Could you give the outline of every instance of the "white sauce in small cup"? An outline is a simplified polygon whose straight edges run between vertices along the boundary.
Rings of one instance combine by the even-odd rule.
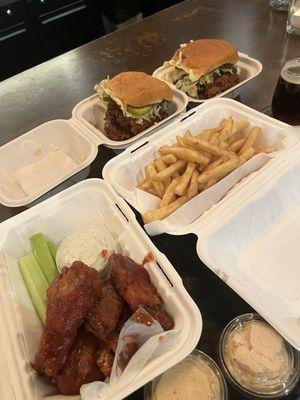
[[[65,266],[70,266],[75,261],[81,261],[87,265],[96,269],[99,271],[104,268],[110,255],[117,250],[116,245],[110,233],[107,229],[100,230],[92,229],[82,229],[67,236],[59,245],[57,250],[56,261],[59,270]]]

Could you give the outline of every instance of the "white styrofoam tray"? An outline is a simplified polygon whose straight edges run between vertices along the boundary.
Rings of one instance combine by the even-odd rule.
[[[109,161],[105,166],[102,172],[104,178],[114,187],[116,191],[141,213],[149,209],[158,207],[159,199],[136,188],[137,183],[142,180],[145,166],[153,160],[161,146],[176,143],[176,136],[181,135],[188,130],[195,135],[204,129],[216,126],[222,119],[231,115],[236,120],[246,120],[253,126],[260,126],[262,130],[259,146],[276,145],[283,150],[292,146],[298,140],[294,135],[285,133],[287,125],[237,102],[229,99],[214,99],[190,111],[182,119],[171,124],[147,140],[140,141],[138,145],[129,147],[126,151]],[[219,200],[237,183],[244,177],[264,166],[272,157],[276,157],[280,152],[270,154],[258,154],[236,170],[204,192],[198,195],[178,209],[162,221],[156,221],[146,225],[145,228],[150,235],[159,234],[164,232],[173,233],[196,220],[203,213]]]
[[[288,126],[230,100],[222,99],[201,106],[199,120],[204,116],[204,110],[219,104],[219,110],[226,104],[236,104],[236,116],[242,117],[241,112],[246,112],[250,122],[261,126],[271,135],[274,129],[281,131],[283,135],[289,135],[285,140],[287,146],[281,151],[274,154],[268,163],[235,186],[229,193],[201,215],[198,208],[198,215],[193,214],[193,218],[175,217],[169,227],[168,233],[178,235],[193,233],[198,237],[197,252],[200,259],[255,309],[288,341],[300,351],[300,273],[298,262],[300,255],[298,243],[300,232],[300,187],[299,183],[300,165],[300,129]],[[124,172],[129,164],[130,156],[124,154],[111,161],[111,166],[107,165],[104,176],[111,184],[113,175],[118,172],[118,164]],[[118,182],[115,187],[131,204],[136,205],[133,197],[127,198],[126,194],[131,194],[131,188]],[[185,125],[180,132],[194,127]],[[134,150],[134,147],[127,149],[128,153]],[[153,142],[156,143],[156,137],[152,137]],[[174,137],[178,132],[174,131]]]
[[[238,52],[238,60],[235,66],[237,67],[238,73],[240,78],[240,82],[227,90],[216,96],[214,98],[221,97],[236,98],[239,94],[239,88],[255,77],[261,72],[262,68],[262,64],[257,60],[248,56],[248,55]],[[164,76],[171,71],[175,67],[171,66],[169,67],[161,66],[153,72],[153,76],[159,79],[164,80]],[[208,99],[197,99],[187,96],[190,102],[199,103],[204,103],[210,100]],[[171,86],[175,87],[174,85]]]
[[[97,179],[90,179],[79,183],[30,209],[0,224],[0,310],[2,321],[0,328],[0,370],[1,378],[0,389],[1,399],[9,400],[54,399],[58,400],[79,399],[79,396],[58,396],[55,388],[30,370],[29,364],[38,348],[42,327],[27,292],[17,265],[18,258],[30,251],[28,237],[38,232],[42,232],[53,240],[56,244],[73,231],[87,227],[101,228],[104,224],[110,231],[122,253],[141,263],[146,254],[151,251],[156,261],[145,265],[153,282],[164,301],[167,310],[174,317],[175,327],[179,332],[177,346],[147,365],[132,384],[125,387],[118,387],[109,399],[122,399],[187,356],[196,346],[202,331],[202,322],[199,310],[184,288],[180,277],[164,255],[160,253],[138,224],[133,213],[128,206],[104,181]],[[108,400],[104,395],[103,400]]]
[[[160,128],[162,124],[167,124],[170,119],[185,111],[188,101],[186,96],[178,90],[172,88],[174,97],[171,107],[172,113],[164,120],[126,141],[114,141],[107,138],[96,126],[100,116],[103,117],[105,111],[98,105],[97,94],[82,101],[74,108],[72,118],[68,120],[55,120],[47,122],[33,129],[1,147],[0,148],[0,203],[9,207],[18,207],[31,203],[42,195],[91,164],[98,152],[98,145],[102,144],[115,149],[123,149],[143,137],[149,135]],[[64,157],[68,157],[69,164],[66,168],[61,166],[56,159],[51,159],[47,164],[37,165],[44,162],[54,149],[64,152]],[[24,167],[27,172],[26,180],[24,180]],[[28,168],[32,168],[33,164],[35,169],[28,173]],[[20,178],[21,174],[23,178],[21,183]]]
[[[69,121],[65,120],[54,120],[45,123],[37,127],[6,144],[0,147],[0,202],[4,205],[11,207],[17,207],[30,203],[54,187],[86,167],[95,159],[98,149],[91,139],[81,130]],[[22,187],[16,175],[20,170],[43,160],[50,153],[56,149],[63,150],[67,156],[71,158],[75,164],[62,171],[57,169],[57,165],[55,160],[43,170],[38,169],[28,177],[27,181],[32,184],[27,193]]]
[[[187,96],[172,85],[170,85],[173,93],[173,99],[170,108],[171,114],[166,118],[131,138],[123,141],[117,141],[109,139],[103,132],[102,122],[106,111],[101,107],[99,105],[98,95],[96,94],[86,99],[85,99],[76,106],[72,112],[74,120],[78,121],[86,127],[89,132],[93,135],[93,139],[97,145],[101,144],[114,149],[124,149],[141,138],[147,136],[157,130],[163,124],[164,124],[177,115],[185,111],[188,101]]]

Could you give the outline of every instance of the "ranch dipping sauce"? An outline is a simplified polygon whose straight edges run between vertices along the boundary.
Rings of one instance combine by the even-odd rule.
[[[70,266],[75,261],[82,261],[87,265],[96,269],[99,271],[103,269],[107,262],[110,255],[117,249],[113,239],[109,231],[104,227],[100,230],[94,229],[85,229],[79,230],[69,235],[64,239],[60,243],[57,250],[56,261],[58,268],[60,269],[65,266]]]
[[[221,360],[228,377],[235,386],[249,394],[253,394],[257,397],[276,397],[280,395],[289,393],[297,382],[299,369],[298,364],[298,357],[296,353],[290,345],[268,324],[259,317],[254,314],[247,314],[233,320],[225,329],[222,336],[220,346]]]
[[[145,400],[180,400],[184,399],[193,400],[223,400],[227,399],[227,389],[225,381],[217,365],[205,354],[196,349],[191,355],[167,371],[147,386],[145,392]]]

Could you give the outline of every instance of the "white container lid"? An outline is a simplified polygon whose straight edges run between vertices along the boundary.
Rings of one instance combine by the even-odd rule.
[[[30,203],[51,189],[89,165],[96,157],[98,150],[94,142],[81,130],[76,127],[71,121],[63,120],[55,120],[44,123],[1,147],[0,148],[0,202],[4,205],[11,207],[19,207]]]

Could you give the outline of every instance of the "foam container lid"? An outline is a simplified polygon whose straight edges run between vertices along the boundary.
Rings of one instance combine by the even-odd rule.
[[[262,70],[262,64],[257,60],[248,56],[248,55],[238,52],[238,60],[235,66],[237,67],[238,73],[240,77],[240,82],[227,90],[214,97],[216,98],[220,97],[235,98],[239,95],[239,88],[254,78],[259,75]],[[164,76],[171,71],[175,67],[161,66],[153,72],[153,76],[159,79],[164,80]],[[204,103],[210,100],[208,99],[202,99],[202,100],[188,96],[187,95],[189,102],[200,103]],[[175,87],[174,85],[171,86]]]
[[[0,202],[4,205],[11,207],[17,207],[30,203],[54,187],[86,167],[95,159],[98,149],[92,140],[73,124],[69,121],[65,120],[54,120],[45,123],[33,129],[1,147],[0,148]]]
[[[168,117],[132,138],[125,141],[114,141],[107,138],[98,126],[99,118],[103,118],[105,111],[98,105],[97,94],[82,101],[74,108],[71,120],[55,120],[47,122],[33,129],[1,147],[0,148],[0,203],[9,207],[19,207],[30,203],[51,189],[90,165],[98,153],[98,148],[101,144],[114,149],[123,149],[137,141],[143,136],[149,135],[160,128],[162,124],[166,125],[172,118],[185,111],[188,100],[184,93],[172,88],[173,100],[171,107],[171,113]]]
[[[177,346],[155,359],[144,368],[133,382],[124,387],[118,387],[110,394],[109,399],[121,399],[127,396],[187,356],[196,346],[202,331],[202,318],[199,310],[185,289],[179,276],[168,260],[152,243],[137,222],[133,213],[123,199],[117,196],[107,183],[99,179],[89,179],[70,188],[0,224],[0,310],[2,321],[0,328],[0,370],[1,378],[0,389],[1,399],[10,400],[36,399],[59,400],[79,399],[81,396],[66,396],[58,395],[56,389],[41,377],[31,371],[29,364],[37,350],[42,331],[42,327],[28,294],[18,268],[17,259],[30,251],[28,238],[38,232],[42,232],[57,244],[71,232],[88,227],[99,229],[103,226],[109,229],[122,254],[129,256],[140,264],[149,251],[153,254],[155,261],[147,262],[145,267],[164,302],[167,310],[173,316],[178,334]],[[108,400],[103,393],[102,400]]]
[[[176,235],[192,233],[198,235],[197,250],[198,256],[205,264],[254,308],[289,342],[300,351],[300,272],[298,267],[300,227],[300,188],[299,184],[300,164],[300,129],[291,127],[264,115],[232,100],[224,99],[215,99],[200,107],[177,127],[170,125],[160,137],[154,136],[147,142],[141,143],[138,149],[133,146],[107,164],[103,175],[125,199],[140,211],[136,197],[133,181],[125,178],[133,175],[148,163],[162,143],[161,136],[165,138],[166,143],[175,141],[175,136],[189,129],[193,133],[214,125],[216,121],[215,116],[219,120],[229,113],[237,118],[247,119],[251,123],[262,127],[269,139],[281,137],[281,150],[268,156],[268,162],[252,170],[252,173],[237,184],[224,196],[228,189],[226,178],[220,181],[217,189],[210,188],[211,192],[209,196],[212,205],[204,210],[198,196],[177,210],[169,217],[153,226],[145,225],[145,229],[151,234],[165,232]],[[152,146],[151,157],[147,155],[146,146]],[[135,156],[135,149],[140,153]]]

